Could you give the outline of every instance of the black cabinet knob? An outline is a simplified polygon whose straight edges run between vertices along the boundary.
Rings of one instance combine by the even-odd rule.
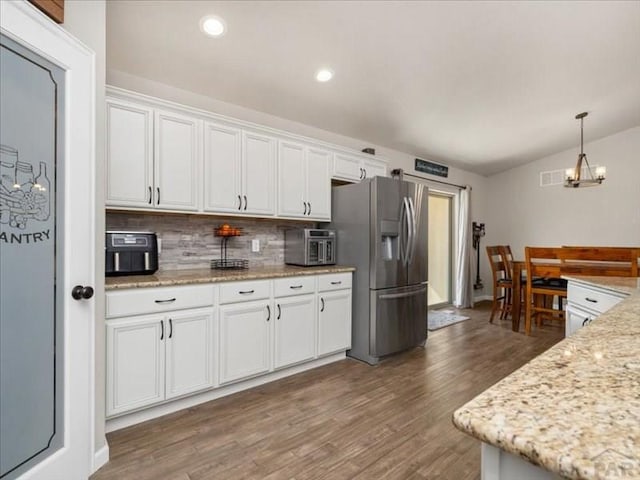
[[[75,300],[88,299],[92,298],[94,294],[94,289],[90,286],[86,286],[76,285],[72,290],[71,295]]]

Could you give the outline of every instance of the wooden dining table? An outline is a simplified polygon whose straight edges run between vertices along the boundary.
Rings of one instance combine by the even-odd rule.
[[[536,263],[537,266],[543,266],[545,269],[544,273],[545,277],[554,278],[559,278],[563,275],[582,275],[605,276],[629,276],[628,267],[623,266],[618,263],[600,262],[582,262],[566,261],[568,262],[544,263]],[[522,287],[527,285],[522,280],[522,275],[526,270],[526,262],[522,260],[512,260],[512,277],[513,287],[512,300],[513,304],[511,313],[512,317],[512,330],[518,332],[520,328],[520,321],[522,306]]]

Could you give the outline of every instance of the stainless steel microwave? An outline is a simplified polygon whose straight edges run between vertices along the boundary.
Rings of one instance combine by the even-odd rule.
[[[285,264],[305,266],[331,265],[336,263],[336,232],[333,230],[303,228],[305,229],[290,229],[285,231]]]

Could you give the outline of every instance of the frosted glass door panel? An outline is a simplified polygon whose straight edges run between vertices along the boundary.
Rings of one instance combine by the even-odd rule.
[[[452,197],[441,195],[429,194],[429,204],[428,269],[429,284],[428,289],[428,306],[451,303],[451,286],[452,278],[451,274],[452,256]]]
[[[64,177],[60,167],[63,161],[64,120],[64,74],[62,70],[5,38],[0,36],[0,343],[0,479],[5,480],[13,479],[60,448],[63,440],[63,409],[64,340],[61,290],[55,287],[62,284],[62,249],[57,237],[57,224],[64,225],[56,180]]]

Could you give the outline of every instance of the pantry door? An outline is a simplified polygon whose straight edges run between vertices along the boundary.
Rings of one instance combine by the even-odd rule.
[[[26,2],[0,1],[0,426],[0,480],[22,479],[55,480],[89,478],[93,445],[94,376],[93,372],[94,318],[93,282],[95,273],[94,236],[94,54]]]

